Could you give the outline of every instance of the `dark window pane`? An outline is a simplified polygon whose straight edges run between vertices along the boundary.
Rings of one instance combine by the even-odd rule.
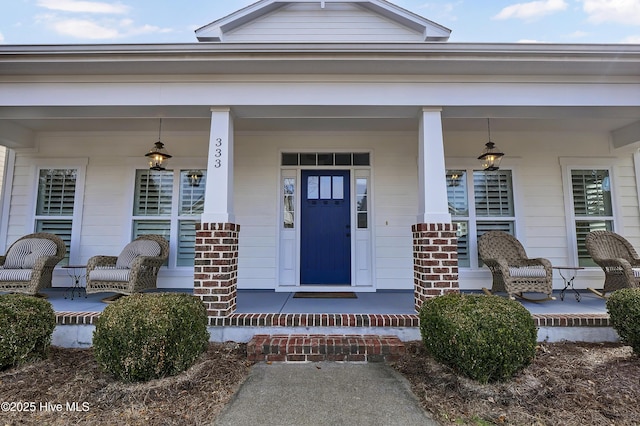
[[[335,165],[338,166],[348,166],[352,164],[352,160],[351,155],[350,153],[336,153],[335,156]]]
[[[282,156],[282,165],[285,166],[293,166],[298,165],[298,154],[296,153],[283,153]]]
[[[316,164],[321,165],[333,165],[333,154],[331,153],[319,153],[317,159],[318,163]]]
[[[353,156],[353,165],[367,166],[370,165],[370,157],[369,153],[354,153]]]
[[[301,153],[300,156],[300,165],[311,165],[315,166],[317,164],[316,159],[316,154],[314,153]]]

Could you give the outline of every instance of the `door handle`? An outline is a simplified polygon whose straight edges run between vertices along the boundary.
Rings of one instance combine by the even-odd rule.
[[[347,232],[346,237],[350,237],[351,235],[352,234],[348,233]]]

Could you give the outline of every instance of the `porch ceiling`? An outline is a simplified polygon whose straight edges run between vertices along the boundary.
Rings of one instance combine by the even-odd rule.
[[[210,108],[206,106],[115,107],[0,107],[0,129],[6,134],[20,134],[51,131],[157,131],[157,119],[162,116],[164,131],[209,131]],[[487,118],[492,118],[492,128],[498,131],[575,131],[612,132],[637,122],[640,118],[640,107],[540,107],[448,106],[443,108],[443,126],[445,131],[485,131]],[[369,106],[234,106],[235,126],[237,131],[299,131],[303,130],[396,131],[415,131],[418,127],[418,119],[420,108],[412,106],[380,107]]]

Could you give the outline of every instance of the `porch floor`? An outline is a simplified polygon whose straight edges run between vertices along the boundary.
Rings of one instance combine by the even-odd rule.
[[[408,315],[415,314],[413,291],[379,291],[375,293],[357,293],[357,298],[351,299],[293,298],[293,293],[282,293],[269,290],[238,290],[236,314],[331,314],[335,313],[350,314],[373,314]],[[556,300],[541,302],[518,301],[533,314],[542,315],[555,315],[559,314],[574,315],[607,314],[605,300],[586,290],[580,291],[581,301],[577,301],[574,293],[565,293],[564,301],[560,299],[559,291],[554,293]],[[64,288],[49,288],[44,291],[56,312],[100,312],[108,305],[100,301],[113,293],[90,294],[86,298],[83,292],[80,296],[75,294],[73,300],[65,297],[69,295]],[[157,291],[191,293],[190,289],[163,289]],[[468,290],[467,293],[479,293]]]

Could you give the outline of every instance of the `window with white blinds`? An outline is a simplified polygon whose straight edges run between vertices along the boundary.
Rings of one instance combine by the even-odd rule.
[[[35,222],[35,231],[55,234],[63,240],[67,247],[67,254],[61,265],[68,264],[71,248],[73,221],[78,173],[77,169],[43,169],[39,170]]]
[[[611,180],[609,170],[605,169],[572,169],[571,174],[571,182],[576,238],[578,262],[579,266],[597,266],[591,258],[586,249],[585,238],[589,232],[597,230],[614,230],[614,221],[611,191]]]
[[[458,263],[460,267],[469,267],[476,268],[481,264],[477,252],[477,238],[486,232],[493,230],[501,230],[514,235],[515,229],[515,211],[512,176],[511,170],[501,170],[489,172],[474,170],[459,169],[457,170],[447,170],[447,189],[449,209],[453,222],[457,225],[458,249]]]
[[[195,253],[195,227],[204,208],[206,171],[202,171],[202,177],[196,184],[189,176],[189,170],[183,170],[176,172],[170,170],[158,171],[144,169],[136,171],[136,176],[133,213],[133,238],[146,234],[158,234],[169,240],[171,247],[168,263],[170,267],[194,266]]]

